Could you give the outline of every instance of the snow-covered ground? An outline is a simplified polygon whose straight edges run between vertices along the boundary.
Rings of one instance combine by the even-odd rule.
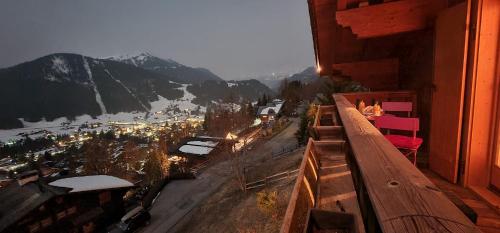
[[[180,122],[185,121],[190,117],[189,112],[199,107],[191,102],[195,97],[193,94],[187,91],[187,84],[183,84],[180,88],[185,94],[182,98],[174,100],[170,100],[158,95],[159,100],[150,103],[151,105],[149,112],[123,112],[115,114],[105,114],[98,116],[94,119],[88,115],[78,116],[73,122],[64,117],[49,121],[44,120],[37,122],[28,122],[23,119],[20,119],[25,127],[16,129],[6,130],[0,130],[0,142],[5,142],[14,141],[22,138],[25,134],[33,138],[41,137],[48,133],[57,135],[62,134],[70,134],[75,133],[82,124],[89,124],[100,123],[100,127],[83,129],[82,131],[96,131],[98,132],[102,130],[106,131],[109,127],[109,123],[122,124],[149,123]],[[206,107],[200,106],[201,114],[197,117],[202,119],[202,115],[206,111]],[[176,107],[180,109],[180,113],[173,110]]]
[[[96,101],[98,104],[100,108],[102,114],[106,114],[107,112],[104,104],[101,97],[100,93],[97,88],[93,79],[93,77],[92,72],[88,63],[84,56],[82,56],[83,62],[83,64],[88,76],[88,78],[93,88],[95,95]]]

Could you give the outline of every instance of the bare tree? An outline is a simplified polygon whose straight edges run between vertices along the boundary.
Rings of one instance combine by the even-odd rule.
[[[84,173],[90,175],[105,174],[109,174],[116,171],[117,167],[113,164],[109,147],[110,142],[108,140],[100,139],[93,139],[84,144],[83,153],[85,161],[83,165]]]
[[[247,133],[237,138],[230,140],[232,141],[226,150],[227,150],[229,154],[229,158],[231,162],[231,167],[236,180],[239,187],[242,191],[246,191],[246,185],[245,164],[245,160],[247,151],[246,148],[250,142],[251,138],[255,136],[254,132],[247,132]],[[247,128],[248,130],[248,125]]]
[[[160,148],[156,145],[153,145],[150,150],[145,163],[144,168],[146,180],[151,184],[155,183],[163,179],[168,175],[169,169],[169,162],[166,154],[162,152]]]

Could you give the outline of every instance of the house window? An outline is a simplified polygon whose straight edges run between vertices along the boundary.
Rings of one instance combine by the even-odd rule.
[[[56,199],[56,203],[58,204],[62,204],[64,200],[63,197],[59,197],[57,198]]]
[[[74,206],[67,209],[67,215],[71,215],[76,213],[77,209],[76,206]]]
[[[66,215],[66,211],[62,211],[56,214],[57,220],[59,220],[65,217],[66,217],[67,213]]]
[[[28,231],[31,233],[38,232],[40,230],[40,226],[39,222],[35,222],[37,223],[34,223],[28,226]]]
[[[82,228],[82,232],[87,233],[89,233],[94,232],[95,228],[95,224],[92,222],[85,224]]]
[[[51,217],[49,217],[44,219],[41,221],[41,224],[43,228],[50,226],[52,223],[53,222]]]
[[[99,194],[99,201],[100,205],[103,205],[111,201],[111,192],[109,191],[105,191],[107,192],[103,192]]]

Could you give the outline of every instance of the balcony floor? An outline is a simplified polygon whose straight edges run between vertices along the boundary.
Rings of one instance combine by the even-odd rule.
[[[421,169],[422,173],[423,173],[438,187],[451,199],[458,197],[462,201],[476,212],[477,216],[477,221],[476,225],[485,233],[500,233],[500,213],[496,210],[491,207],[482,199],[478,196],[472,191],[466,188],[449,182],[443,179],[429,169]]]

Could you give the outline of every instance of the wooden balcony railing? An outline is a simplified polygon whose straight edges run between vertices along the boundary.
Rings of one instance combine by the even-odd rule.
[[[342,138],[343,132],[342,126],[340,126],[340,121],[335,106],[319,106],[315,116],[315,120],[313,125],[313,129],[314,129],[317,137],[321,140],[328,140],[338,138]]]
[[[393,101],[408,102],[412,102],[413,106],[412,116],[418,116],[417,107],[417,96],[416,92],[412,91],[387,91],[383,92],[367,92],[345,93],[341,94],[353,105],[357,105],[362,99],[366,105],[372,105],[376,102],[380,103],[386,101]]]
[[[348,214],[352,220],[349,224],[335,225],[331,226],[334,221],[329,222],[330,227],[346,227],[343,225],[349,225],[355,232],[364,233],[363,223],[358,205],[354,187],[349,168],[347,164],[345,153],[345,140],[314,141],[310,139],[306,148],[297,179],[285,216],[281,232],[292,232],[296,233],[315,232],[313,222],[318,222],[311,219],[311,210],[320,210],[324,213],[338,217]],[[320,222],[319,225],[327,225]]]
[[[335,109],[344,133],[337,137],[319,141],[309,140],[289,204],[283,222],[281,232],[329,232],[312,230],[311,224],[320,225],[335,223],[340,220],[322,212],[333,213],[350,214],[355,221],[355,227],[342,232],[427,232],[480,232],[476,227],[453,203],[385,138],[353,105],[344,95],[334,94],[335,106],[321,107],[317,116],[332,114],[330,110]],[[322,127],[321,121],[315,121],[315,127]],[[322,218],[310,220],[319,214]],[[360,98],[364,98],[362,92]],[[354,96],[348,93],[348,97]]]
[[[316,203],[318,175],[318,170],[319,166],[317,162],[317,158],[315,155],[313,141],[309,139],[302,162],[300,166],[298,175],[285,216],[281,232],[302,232],[304,231],[307,220],[308,211],[314,207]]]

